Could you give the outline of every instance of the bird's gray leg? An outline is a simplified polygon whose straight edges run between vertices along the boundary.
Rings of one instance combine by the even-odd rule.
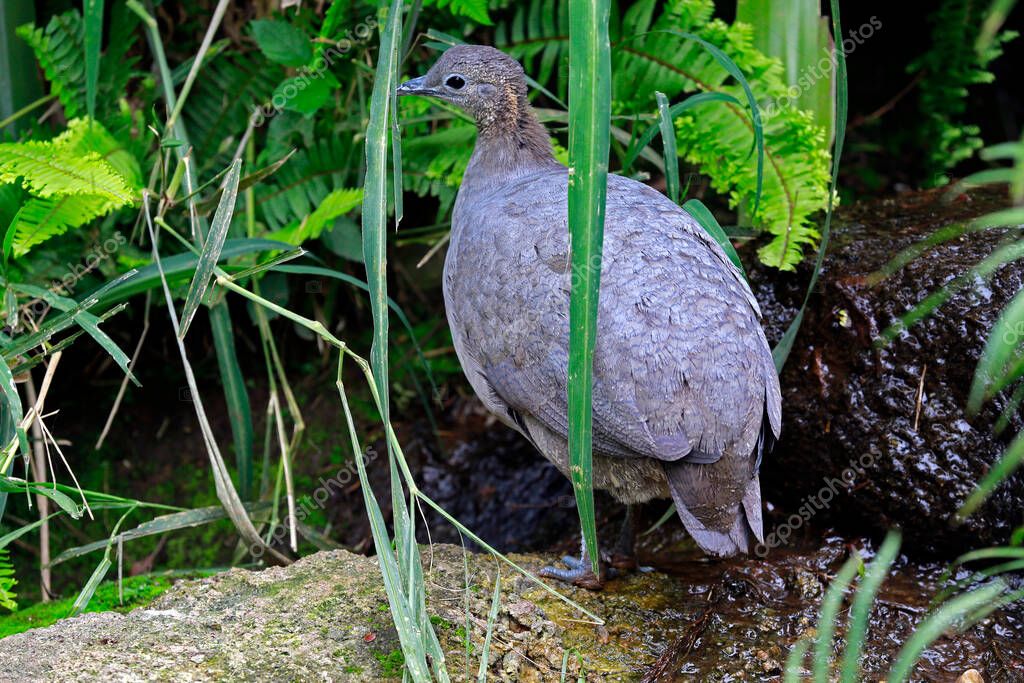
[[[538,573],[544,577],[556,579],[568,583],[595,590],[603,587],[605,570],[603,566],[599,567],[600,576],[594,574],[591,568],[590,558],[585,539],[581,536],[581,554],[579,558],[568,556],[562,557],[562,562],[568,568],[564,569],[551,566],[545,567]]]

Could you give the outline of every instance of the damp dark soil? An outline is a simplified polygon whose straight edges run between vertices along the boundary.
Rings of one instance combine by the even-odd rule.
[[[904,528],[908,550],[949,558],[976,546],[1006,543],[1012,530],[1024,521],[1024,478],[1018,473],[998,489],[983,508],[961,525],[954,522],[957,510],[1024,425],[1022,414],[1006,394],[997,396],[972,417],[965,410],[974,371],[990,330],[1005,306],[1024,286],[1024,265],[1018,261],[1001,266],[988,277],[971,274],[971,268],[1019,235],[1019,229],[970,231],[970,219],[1006,206],[1005,192],[985,192],[957,195],[938,191],[906,194],[841,210],[821,276],[782,378],[784,425],[781,442],[762,467],[762,481],[768,496],[794,512],[811,505],[815,515],[851,530]],[[764,311],[770,343],[778,340],[799,306],[810,274],[810,265],[789,276],[756,267],[750,269],[752,284]],[[957,287],[945,303],[920,322],[896,333],[889,344],[878,343],[885,331],[924,298],[947,287]],[[997,434],[996,424],[1005,412],[1005,428]]]

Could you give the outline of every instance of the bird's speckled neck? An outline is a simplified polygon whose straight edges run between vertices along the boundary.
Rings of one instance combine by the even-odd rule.
[[[477,117],[478,136],[475,148],[465,174],[460,194],[470,192],[479,196],[499,188],[507,183],[532,173],[550,170],[561,166],[553,155],[549,137],[545,128],[537,119],[524,94],[509,89],[504,106],[500,112],[492,111]]]

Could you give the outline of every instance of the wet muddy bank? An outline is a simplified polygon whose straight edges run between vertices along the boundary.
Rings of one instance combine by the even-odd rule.
[[[1009,230],[965,231],[969,220],[1004,206],[1006,197],[998,191],[952,196],[937,191],[910,194],[845,208],[839,213],[825,265],[782,378],[784,425],[781,441],[761,469],[766,496],[791,512],[806,513],[849,529],[881,531],[899,525],[905,532],[908,550],[951,557],[973,547],[1007,542],[1010,532],[1024,520],[1024,478],[1019,474],[999,488],[983,508],[963,524],[953,524],[956,511],[1024,423],[1019,410],[1008,409],[1006,429],[998,436],[993,430],[1009,399],[1005,394],[986,404],[977,417],[964,412],[974,370],[987,336],[1003,307],[1024,285],[1024,265],[1016,262],[997,269],[991,278],[972,277],[928,318],[901,332],[885,347],[876,344],[883,331],[929,294],[951,284],[1017,233]],[[752,267],[750,277],[765,314],[770,342],[778,339],[798,308],[810,273],[807,267],[791,276]]]

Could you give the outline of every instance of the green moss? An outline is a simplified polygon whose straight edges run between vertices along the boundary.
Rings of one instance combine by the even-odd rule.
[[[453,624],[449,621],[440,616],[434,615],[429,618],[431,624],[442,629],[449,630],[453,628]]]
[[[396,649],[385,654],[381,652],[372,654],[381,664],[381,676],[388,678],[401,677],[404,670],[404,656],[401,650]]]
[[[116,582],[105,582],[98,587],[85,612],[115,611],[123,613],[147,604],[171,587],[172,581],[169,577],[149,575],[126,578],[123,583],[124,604],[120,603],[118,597],[118,587]],[[66,598],[48,603],[39,603],[8,615],[0,616],[0,638],[32,629],[49,626],[69,615],[76,596]]]

